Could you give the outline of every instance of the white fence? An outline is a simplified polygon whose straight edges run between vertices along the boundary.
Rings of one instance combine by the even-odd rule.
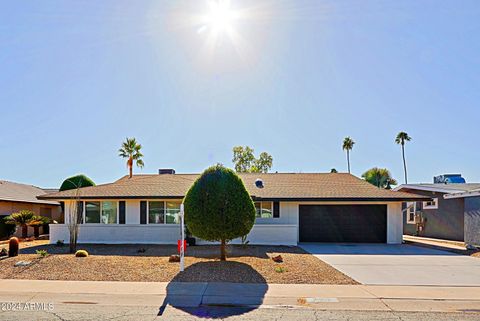
[[[178,225],[160,225],[118,224],[82,224],[79,228],[79,243],[121,244],[176,244],[178,239],[180,239],[180,229]],[[256,224],[247,237],[249,244],[274,245],[297,245],[297,225],[286,225]],[[69,243],[69,234],[67,225],[63,224],[50,224],[50,243],[53,244],[62,239],[65,243]],[[199,240],[198,244],[208,244],[208,242]],[[232,243],[240,243],[239,239],[232,241]]]

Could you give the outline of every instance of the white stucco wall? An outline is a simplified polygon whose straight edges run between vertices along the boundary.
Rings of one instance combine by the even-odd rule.
[[[403,220],[402,205],[401,201],[396,203],[389,203],[387,207],[387,244],[401,244],[403,240]]]
[[[140,200],[128,200],[130,201],[126,201],[126,224],[140,224]]]
[[[142,244],[176,244],[179,238],[180,230],[178,225],[157,225],[123,224],[81,224],[79,230],[79,243],[123,244],[135,243]],[[53,244],[62,239],[65,243],[69,243],[69,234],[67,225],[63,224],[50,224],[50,243]]]
[[[178,239],[180,239],[180,230],[179,225],[170,224],[166,225],[112,224],[108,225],[102,224],[84,224],[79,227],[79,243],[121,244],[135,243],[142,244],[176,244]],[[297,225],[263,225],[255,225],[247,237],[250,244],[265,245],[297,245]],[[69,234],[67,225],[63,224],[50,224],[50,243],[53,244],[62,239],[65,243],[69,243]],[[232,244],[241,244],[241,239],[232,240]],[[198,244],[209,244],[209,242],[199,240]]]

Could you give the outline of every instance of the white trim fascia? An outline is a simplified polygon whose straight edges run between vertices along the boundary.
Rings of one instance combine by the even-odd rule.
[[[462,192],[458,192],[446,194],[444,195],[444,199],[451,199],[460,198],[471,197],[480,196],[480,190],[474,190],[472,191]]]
[[[393,191],[399,191],[403,189],[423,190],[425,191],[438,192],[450,194],[451,193],[458,193],[465,192],[462,190],[446,189],[428,186],[418,185],[412,184],[403,184],[393,189]]]

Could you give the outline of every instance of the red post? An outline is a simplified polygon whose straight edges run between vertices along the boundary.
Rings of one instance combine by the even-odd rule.
[[[181,244],[181,240],[178,240],[177,243],[177,249],[179,254],[180,254]],[[187,244],[186,240],[183,240],[184,244],[184,250],[186,253]]]

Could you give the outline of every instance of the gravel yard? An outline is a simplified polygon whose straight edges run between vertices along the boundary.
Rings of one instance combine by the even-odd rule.
[[[79,245],[78,249],[86,249],[91,256],[84,258],[77,258],[68,253],[68,246],[59,247],[45,244],[36,245],[31,243],[29,247],[21,243],[23,248],[19,257],[5,259],[0,261],[0,278],[7,279],[81,280],[124,281],[150,281],[167,282],[174,281],[191,282],[195,281],[222,282],[299,284],[356,284],[356,282],[332,267],[297,247],[275,246],[228,246],[228,255],[226,263],[217,259],[219,252],[219,246],[202,246],[188,247],[186,255],[186,270],[179,274],[179,263],[169,263],[168,259],[171,254],[176,254],[176,246],[166,245]],[[25,267],[13,267],[17,261],[33,261],[32,265]],[[35,250],[48,250],[49,256],[40,259]],[[284,263],[275,263],[270,257],[281,254]],[[138,251],[144,249],[143,254]]]

